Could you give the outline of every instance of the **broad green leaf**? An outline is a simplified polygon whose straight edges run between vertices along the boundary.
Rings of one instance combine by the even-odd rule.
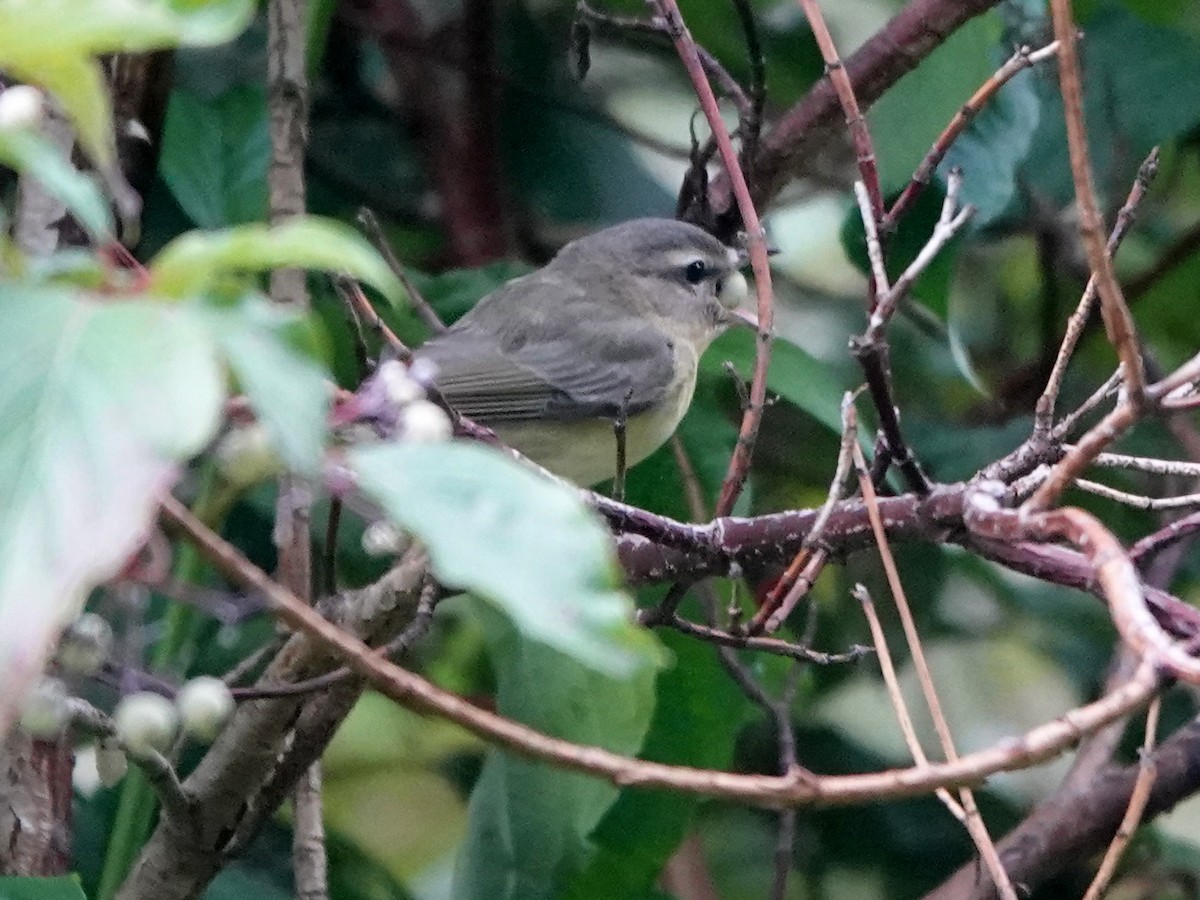
[[[53,877],[0,877],[0,900],[87,900],[76,875]]]
[[[261,85],[238,85],[211,99],[180,88],[172,92],[165,124],[160,172],[179,205],[197,226],[213,229],[265,219],[267,197],[266,176],[270,152],[265,93]]]
[[[531,762],[500,751],[491,752],[472,794],[467,835],[457,862],[452,896],[461,900],[556,900],[591,856],[590,834],[619,793],[616,786],[590,776],[565,772],[542,763]],[[601,675],[564,654],[526,639],[487,607],[475,601],[475,614],[483,617],[497,679],[497,710],[503,715],[567,740],[631,755],[641,745],[651,718],[654,700],[654,672],[644,670],[632,679],[618,680]]]
[[[288,467],[303,474],[315,474],[323,453],[329,401],[328,374],[312,355],[297,347],[292,338],[301,336],[306,323],[303,317],[270,303],[262,296],[250,296],[232,306],[199,310],[212,329],[214,339],[223,352],[228,365]]]
[[[768,376],[768,388],[796,405],[839,434],[841,430],[840,402],[844,388],[837,383],[825,365],[804,350],[782,339],[776,339],[772,346],[772,356]],[[742,377],[749,378],[753,370],[755,349],[755,337],[744,329],[734,329],[722,336],[704,356],[701,366],[711,372],[720,373],[725,362],[731,362]]]
[[[1041,102],[1036,83],[1039,74],[1027,69],[1007,83],[951,146],[937,171],[944,185],[946,176],[955,166],[964,173],[960,202],[973,205],[977,211],[967,226],[973,229],[983,228],[999,217],[1009,205],[1016,187],[1018,171],[1028,152],[1040,118]]]
[[[36,132],[22,129],[0,129],[0,162],[24,175],[35,179],[43,189],[61,201],[82,225],[96,238],[112,232],[112,226],[109,206],[100,190],[92,178],[74,168],[56,147]]]
[[[256,272],[285,267],[307,268],[346,273],[373,286],[392,300],[404,294],[402,286],[374,249],[357,233],[343,224],[330,220],[308,217],[293,219],[273,227],[261,224],[250,224],[215,232],[189,232],[164,247],[150,265],[150,290],[171,297],[196,296],[209,290],[231,273]]]
[[[0,47],[0,67],[14,78],[41,86],[54,94],[79,134],[81,143],[99,164],[108,165],[114,153],[110,103],[99,66],[91,57],[103,53],[140,51],[186,44],[214,44],[228,40],[244,28],[256,8],[252,0],[155,0],[8,0],[0,6],[0,35],[20,36],[20,40],[6,40]]]
[[[28,680],[38,673],[55,631],[77,611],[89,588],[116,572],[146,533],[158,496],[174,479],[177,462],[199,449],[214,431],[224,391],[217,353],[204,332],[182,308],[129,301],[87,299],[67,290],[0,287],[0,484],[0,672],[7,687],[0,702],[0,732],[9,722]]]
[[[434,571],[446,586],[473,592],[500,607],[524,637],[538,641],[599,672],[624,678],[659,661],[662,651],[653,636],[633,623],[631,600],[619,590],[618,573],[610,536],[584,505],[577,492],[542,477],[489,447],[454,442],[440,445],[384,444],[354,448],[347,453],[347,465],[357,476],[359,487],[381,505],[390,519],[422,540],[428,549]]]
[[[747,701],[719,663],[713,647],[673,632],[666,632],[662,639],[674,656],[674,663],[658,675],[654,717],[639,758],[671,764],[720,769],[727,768],[732,760],[735,739],[742,723]],[[591,836],[598,850],[565,894],[574,900],[641,897],[648,893],[685,833],[702,801],[699,797],[684,794],[627,788],[608,811]]]
[[[222,43],[236,36],[249,22],[256,8],[251,0],[87,0],[7,0],[0,8],[0,33],[21,34],[22,40],[10,42],[0,52],[0,59],[35,60],[69,55],[83,57],[112,52],[134,52],[178,45],[209,45]]]

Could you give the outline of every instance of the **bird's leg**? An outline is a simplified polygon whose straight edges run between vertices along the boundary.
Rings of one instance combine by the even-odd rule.
[[[627,405],[632,393],[632,387],[622,401],[612,422],[614,435],[616,443],[616,470],[611,493],[613,499],[619,502],[623,502],[625,493],[625,478],[627,466],[626,449],[627,415]]]

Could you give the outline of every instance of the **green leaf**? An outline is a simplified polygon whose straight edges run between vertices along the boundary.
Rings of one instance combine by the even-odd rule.
[[[309,323],[305,318],[271,303],[261,296],[250,296],[230,307],[202,307],[198,310],[211,326],[214,339],[223,351],[228,365],[272,439],[272,443],[290,469],[308,475],[316,474],[324,449],[329,401],[328,372],[310,353],[295,345]]]
[[[1010,204],[1016,186],[1018,170],[1029,152],[1033,135],[1039,122],[1042,104],[1037,87],[1037,73],[1026,69],[1007,83],[951,146],[937,170],[943,184],[948,173],[954,166],[962,170],[963,180],[960,203],[973,205],[977,211],[967,226],[973,229],[983,228],[997,219]]]
[[[840,435],[841,431],[840,402],[844,389],[831,375],[827,366],[806,351],[782,339],[776,339],[772,346],[772,356],[768,376],[769,389],[802,409]],[[733,329],[718,339],[702,359],[701,366],[705,371],[724,375],[722,369],[725,362],[731,362],[742,377],[749,378],[752,372],[755,358],[755,337],[744,329]]]
[[[22,129],[0,129],[0,162],[17,171],[36,180],[47,192],[62,202],[95,239],[112,232],[112,224],[108,203],[93,179],[74,168],[53,144],[34,131]]]
[[[222,376],[214,348],[192,317],[179,308],[106,298],[101,303],[65,290],[0,287],[0,481],[0,673],[7,688],[0,702],[0,731],[8,722],[28,680],[38,673],[55,630],[76,613],[88,590],[117,571],[141,541],[151,521],[158,496],[175,478],[177,461],[197,451],[213,434],[223,398]]]
[[[5,40],[0,48],[0,67],[14,78],[43,87],[55,95],[91,157],[102,165],[110,163],[114,152],[110,105],[100,68],[91,58],[102,53],[141,51],[184,44],[215,44],[228,40],[244,28],[256,8],[253,0],[158,0],[8,0],[0,6],[0,35],[20,35],[20,40]]]
[[[257,84],[235,86],[211,100],[184,89],[173,90],[166,116],[160,172],[179,205],[197,226],[213,229],[265,219],[267,197],[266,178],[270,149],[266,110],[265,89]]]
[[[345,273],[367,283],[392,299],[402,295],[403,287],[374,249],[355,231],[338,222],[310,217],[292,219],[273,227],[260,224],[250,224],[215,232],[189,232],[164,247],[150,266],[150,290],[166,296],[179,298],[204,294],[231,273],[256,272],[285,267],[309,268]]]
[[[489,447],[455,442],[438,445],[394,444],[359,447],[348,451],[347,462],[363,491],[376,500],[394,522],[418,536],[427,546],[435,573],[447,586],[477,593],[503,610],[523,636],[540,642],[603,674],[626,677],[659,661],[662,651],[653,636],[633,623],[631,600],[618,589],[618,572],[610,536],[584,505],[577,491],[544,478]]]
[[[617,796],[619,790],[605,781],[492,751],[472,793],[467,836],[458,859],[451,896],[465,900],[556,900],[592,854],[588,836]],[[501,714],[566,740],[630,755],[641,745],[651,718],[654,699],[654,673],[644,670],[633,679],[617,680],[601,675],[559,652],[525,639],[492,611],[476,601],[474,613],[483,618],[498,682],[496,705]]]
[[[720,664],[712,647],[672,631],[661,637],[674,656],[674,665],[660,673],[656,683],[655,714],[639,758],[670,764],[719,769],[728,768],[747,702]],[[702,800],[698,797],[674,792],[649,792],[628,787],[608,811],[591,837],[599,849],[566,894],[573,900],[640,897],[649,892],[671,854],[683,839]]]
[[[0,900],[87,900],[76,875],[54,877],[0,877]]]

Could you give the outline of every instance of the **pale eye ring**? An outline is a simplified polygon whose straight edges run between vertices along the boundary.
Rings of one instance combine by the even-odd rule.
[[[684,278],[691,284],[699,284],[709,273],[709,269],[703,260],[696,259],[690,262],[684,267]]]

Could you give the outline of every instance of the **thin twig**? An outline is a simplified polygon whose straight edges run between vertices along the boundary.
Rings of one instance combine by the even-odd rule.
[[[1035,418],[1035,433],[1048,433],[1052,427],[1055,407],[1067,366],[1085,329],[1097,296],[1098,284],[1094,274],[1089,278],[1079,304],[1068,320],[1063,338],[1045,388],[1036,405]],[[1155,147],[1141,165],[1130,191],[1119,213],[1106,245],[1106,253],[1110,259],[1115,256],[1124,238],[1135,222],[1137,210],[1151,182],[1157,173],[1159,162],[1159,149]]]
[[[828,653],[812,649],[805,645],[792,643],[775,638],[755,637],[727,632],[676,617],[665,624],[683,633],[721,645],[763,652],[821,665],[835,665],[855,662],[872,652],[870,647],[854,645],[842,653]]]
[[[858,169],[867,193],[872,220],[877,224],[881,221],[884,211],[876,157],[873,144],[865,118],[861,112],[851,81],[821,12],[818,0],[797,0],[804,12],[825,64],[827,74],[837,95],[856,154]]]
[[[842,434],[835,470],[826,500],[819,513],[801,548],[774,587],[748,627],[749,633],[774,632],[779,628],[812,585],[828,559],[828,553],[820,544],[834,507],[845,496],[852,465],[852,446],[857,440],[857,417],[854,405],[855,393],[847,392],[843,398],[841,409]]]
[[[959,757],[933,681],[932,675],[883,524],[869,470],[856,442],[853,446],[860,485],[894,602],[898,611],[922,692],[947,762],[955,762]],[[979,812],[972,790],[962,786],[959,795],[964,816],[962,820],[977,848],[1003,900],[1017,900],[1017,895]]]
[[[1079,228],[1091,273],[1095,279],[1107,332],[1123,366],[1126,389],[1134,408],[1141,406],[1145,384],[1144,370],[1134,323],[1116,278],[1106,249],[1103,222],[1096,200],[1084,113],[1080,69],[1077,51],[1077,34],[1069,0],[1049,0],[1055,36],[1060,45],[1058,60],[1060,90],[1063,100],[1070,160],[1080,221]]]
[[[1157,475],[1191,477],[1200,477],[1200,463],[1194,462],[1135,456],[1107,452],[1098,454],[1092,461],[1093,465],[1103,468],[1134,470]],[[1072,449],[1071,445],[1064,445],[1063,449],[1068,451]]]
[[[756,354],[750,392],[750,403],[743,416],[736,445],[717,501],[715,515],[728,515],[741,492],[747,476],[766,400],[767,378],[773,335],[773,295],[765,235],[729,134],[721,118],[718,105],[702,68],[696,47],[675,0],[647,0],[658,10],[695,89],[710,129],[717,143],[747,235],[747,245],[755,279],[758,324]]]
[[[1151,702],[1147,711],[1144,740],[1140,750],[1139,769],[1126,811],[1096,874],[1082,900],[1100,900],[1114,873],[1121,856],[1131,840],[1144,811],[1156,776],[1156,769],[1151,755],[1154,749],[1162,697],[1156,696]]]
[[[1085,492],[1143,510],[1163,510],[1186,509],[1200,505],[1200,494],[1192,494],[1158,498],[1126,492],[1100,483],[1080,478],[1074,479],[1074,485]]]
[[[401,282],[415,311],[424,324],[436,335],[448,330],[445,324],[414,283],[392,249],[374,212],[366,207],[359,209],[358,220],[366,231],[369,239],[379,252],[388,266]]]
[[[356,281],[346,276],[339,275],[331,278],[335,289],[348,308],[376,332],[398,358],[405,361],[411,359],[411,351],[382,320]]]
[[[979,88],[956,114],[935,142],[915,171],[909,183],[880,222],[880,231],[889,234],[931,181],[938,166],[954,142],[1005,84],[1022,71],[1054,55],[1058,49],[1059,42],[1055,41],[1035,51],[1028,46],[1022,46]]]
[[[887,642],[872,599],[865,585],[860,583],[855,586],[851,593],[860,603],[870,631],[888,696],[894,710],[905,742],[913,759],[919,765],[926,766],[930,763],[917,735],[915,726],[902,692]],[[966,814],[962,807],[946,789],[935,792],[938,798],[958,821],[965,824]]]
[[[1133,562],[1143,569],[1157,554],[1177,542],[1188,538],[1200,530],[1200,511],[1176,520],[1166,525],[1158,531],[1143,538],[1130,547],[1129,556]]]
[[[1119,367],[1114,373],[1089,396],[1076,410],[1064,417],[1058,425],[1054,427],[1051,436],[1053,440],[1060,441],[1072,433],[1079,423],[1084,418],[1109,398],[1116,395],[1122,382],[1122,371]]]

